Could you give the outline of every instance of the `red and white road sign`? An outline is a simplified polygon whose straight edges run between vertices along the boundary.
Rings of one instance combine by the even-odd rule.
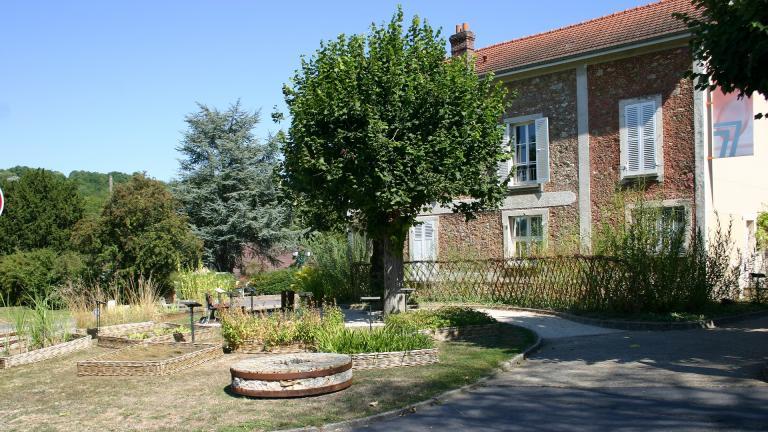
[[[1,188],[0,190],[0,215],[2,214],[4,206],[4,198]]]

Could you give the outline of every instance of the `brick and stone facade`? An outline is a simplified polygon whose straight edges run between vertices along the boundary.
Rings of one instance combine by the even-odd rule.
[[[479,73],[494,73],[515,96],[501,121],[512,123],[545,117],[548,123],[549,151],[549,180],[540,184],[512,187],[499,209],[478,214],[476,219],[466,222],[463,216],[438,208],[424,215],[436,228],[436,259],[447,259],[483,257],[498,258],[510,256],[511,218],[532,215],[543,216],[545,243],[556,252],[588,251],[593,230],[601,221],[604,211],[610,207],[617,191],[642,184],[649,199],[667,202],[684,203],[692,223],[696,200],[696,146],[693,84],[682,75],[693,63],[682,27],[666,15],[691,8],[684,0],[668,0],[573,26],[476,50],[466,44],[467,26],[461,26],[452,40],[452,56],[468,54],[476,56]],[[621,103],[640,98],[653,98],[661,108],[659,140],[661,144],[660,174],[639,179],[622,180]],[[563,37],[581,51],[567,52],[562,50]],[[633,26],[638,28],[636,42],[627,29]],[[656,25],[664,35],[653,33],[650,24]]]

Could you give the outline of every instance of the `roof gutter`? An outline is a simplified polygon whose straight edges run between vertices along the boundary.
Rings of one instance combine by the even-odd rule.
[[[481,74],[481,76],[491,72],[494,73],[494,78],[501,78],[522,73],[565,64],[575,62],[583,62],[591,59],[624,51],[641,48],[664,43],[688,39],[692,34],[687,31],[682,32],[643,41],[630,43],[597,50],[565,57],[561,57],[555,61],[546,61],[503,70],[496,72],[491,71]]]

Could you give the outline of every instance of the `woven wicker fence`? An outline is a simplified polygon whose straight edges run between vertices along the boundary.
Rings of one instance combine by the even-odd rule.
[[[43,348],[5,357],[0,357],[0,369],[8,368],[38,362],[88,348],[92,345],[92,340],[90,335],[75,335],[74,339],[66,342]]]
[[[616,306],[632,300],[625,287],[627,283],[626,271],[617,260],[608,257],[578,256],[454,261],[404,262],[404,286],[415,290],[417,296],[421,301],[500,303],[523,307],[541,308],[598,310]],[[369,273],[370,265],[358,262],[355,266],[355,279],[360,286],[360,291],[367,292],[368,288],[363,284]]]

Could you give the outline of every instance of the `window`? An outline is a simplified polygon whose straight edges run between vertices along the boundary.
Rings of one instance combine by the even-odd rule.
[[[620,102],[621,156],[621,178],[627,178],[645,176],[660,176],[662,171],[661,122],[661,96],[650,98],[625,100]]]
[[[666,201],[649,204],[641,208],[637,208],[630,206],[627,214],[630,222],[634,224],[639,223],[653,230],[658,242],[657,247],[659,251],[663,250],[666,246],[675,244],[679,241],[682,248],[687,248],[692,232],[692,225],[690,209],[690,202],[687,200],[664,200]]]
[[[536,254],[542,251],[545,247],[547,232],[548,211],[545,209],[533,209],[531,210],[511,210],[502,212],[502,220],[504,227],[504,242],[505,258],[511,258],[524,257]]]
[[[412,261],[434,261],[437,257],[437,218],[425,218],[419,220],[417,224],[410,228],[409,239],[410,239],[409,248],[410,257]]]
[[[548,119],[537,115],[508,119],[505,123],[505,132],[503,145],[504,149],[513,153],[511,160],[502,162],[499,167],[499,176],[502,180],[512,173],[509,186],[531,186],[547,182],[549,178],[549,138]]]
[[[515,257],[525,257],[542,250],[543,246],[543,231],[542,216],[521,216],[513,217],[511,222],[512,230],[512,241],[513,253]]]

